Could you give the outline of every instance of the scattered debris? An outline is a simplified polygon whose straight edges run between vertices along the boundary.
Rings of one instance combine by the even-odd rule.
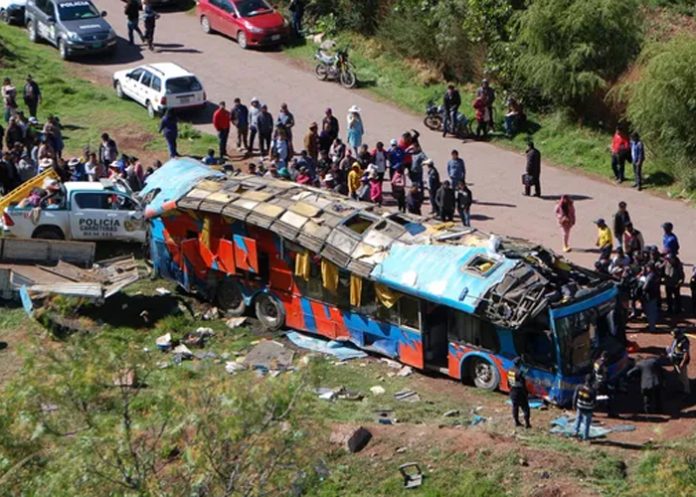
[[[243,362],[245,365],[251,368],[269,371],[278,370],[288,370],[292,365],[292,361],[295,353],[280,343],[272,340],[265,340],[258,343],[246,356]]]
[[[545,410],[548,408],[547,407],[543,399],[538,398],[534,397],[530,397],[528,400],[529,405],[530,409],[536,409]],[[509,399],[505,402],[509,405],[512,405],[512,403],[510,399]]]
[[[387,391],[381,386],[377,385],[370,388],[371,393],[374,395],[382,395]]]
[[[220,313],[218,308],[216,307],[211,307],[203,313],[202,318],[203,320],[208,321],[214,320],[219,318],[220,317]]]
[[[59,408],[58,405],[49,403],[42,403],[40,406],[41,411],[46,414],[58,411]]]
[[[290,332],[285,335],[291,342],[298,347],[318,352],[335,356],[341,361],[367,357],[366,353],[350,346],[349,342],[333,341],[326,342],[326,341],[306,336],[296,332]]]
[[[163,296],[170,295],[171,293],[172,292],[167,289],[162,287],[159,287],[155,289],[155,291],[158,295]]]
[[[469,424],[471,425],[469,426],[475,426],[482,423],[485,423],[487,419],[485,417],[478,415],[473,415],[471,420]]]
[[[380,362],[387,364],[387,366],[393,369],[400,369],[402,368],[402,364],[396,361],[386,358],[380,358]]]
[[[376,415],[376,423],[384,425],[392,425],[397,423],[397,420],[393,416],[393,411],[388,409],[380,410],[375,411]]]
[[[446,411],[443,415],[443,417],[456,417],[460,415],[460,411],[455,409],[454,409]]]
[[[172,350],[173,354],[180,356],[180,357],[185,360],[190,359],[194,356],[193,355],[191,351],[186,345],[182,344],[180,344]]]
[[[371,432],[362,426],[358,427],[347,425],[338,428],[332,432],[330,439],[330,443],[343,446],[348,453],[356,453],[360,451],[368,444],[372,437]]]
[[[240,326],[245,323],[247,318],[245,317],[231,317],[225,321],[226,326],[231,329],[234,329]]]
[[[395,453],[400,454],[404,453],[408,450],[407,449],[406,447],[398,447],[395,451]]]
[[[404,464],[399,467],[399,471],[404,479],[404,487],[408,489],[416,488],[422,485],[423,479],[424,477],[419,465],[414,462]]]
[[[330,401],[334,400],[336,396],[336,393],[333,389],[322,387],[318,388],[316,388],[315,391],[320,399]]]
[[[171,333],[167,333],[161,336],[156,339],[156,344],[157,348],[163,351],[168,351],[172,346],[172,338]]]
[[[413,373],[413,369],[409,366],[403,366],[396,374],[396,376],[401,377],[405,377],[409,376]]]
[[[143,320],[147,325],[150,322],[149,313],[147,310],[143,310],[139,315]]]
[[[421,400],[419,395],[414,391],[406,389],[398,392],[393,395],[397,400],[407,402],[418,402]]]
[[[116,373],[113,379],[113,385],[118,387],[129,388],[133,388],[137,386],[137,381],[136,374],[135,370],[131,369],[125,369]]]
[[[214,360],[218,358],[218,356],[215,352],[209,351],[206,351],[202,352],[194,352],[193,357],[199,360],[204,360],[209,359]]]
[[[575,435],[575,431],[574,427],[575,417],[564,416],[560,416],[551,421],[552,427],[550,431],[551,433],[560,434],[564,436],[570,437]],[[604,437],[610,433],[610,429],[597,426],[594,424],[590,426],[589,437],[591,439]]]
[[[232,374],[245,370],[246,368],[243,364],[235,361],[228,361],[225,365],[225,369],[227,373]]]
[[[204,327],[200,327],[194,331],[196,332],[188,333],[184,336],[183,342],[189,346],[199,347],[203,347],[210,337],[214,336],[214,331],[210,328]]]

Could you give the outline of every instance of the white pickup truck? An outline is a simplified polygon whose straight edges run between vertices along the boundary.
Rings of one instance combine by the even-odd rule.
[[[59,204],[38,208],[10,206],[5,209],[1,218],[4,235],[21,238],[38,238],[45,239],[103,241],[109,240],[144,243],[147,235],[142,206],[125,185],[108,181],[99,182],[66,182],[61,185],[63,199]]]

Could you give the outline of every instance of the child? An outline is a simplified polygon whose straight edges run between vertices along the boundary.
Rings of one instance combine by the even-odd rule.
[[[381,207],[382,203],[382,182],[375,171],[371,171],[368,177],[369,178],[370,192],[370,200],[374,203]]]
[[[207,165],[217,165],[218,161],[215,157],[215,150],[211,148],[212,149],[208,149],[207,154],[203,160],[203,163]]]

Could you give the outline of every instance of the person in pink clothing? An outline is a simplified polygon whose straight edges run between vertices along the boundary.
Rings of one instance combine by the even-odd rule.
[[[382,205],[382,182],[378,175],[375,171],[370,171],[369,175],[370,195],[370,200],[380,206]]]
[[[574,204],[571,198],[566,195],[562,195],[555,209],[557,219],[562,231],[563,249],[564,252],[570,252],[569,240],[570,232],[576,221]]]

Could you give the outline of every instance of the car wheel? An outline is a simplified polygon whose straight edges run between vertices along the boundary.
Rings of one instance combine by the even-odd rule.
[[[263,328],[269,331],[277,331],[284,325],[285,317],[285,311],[278,301],[268,294],[261,294],[256,298],[255,305],[255,312],[256,316]]]
[[[152,105],[151,102],[148,101],[146,105],[147,109],[148,116],[153,119],[157,116],[157,112],[156,111]]]
[[[479,388],[491,391],[495,390],[498,388],[500,381],[500,376],[497,369],[495,367],[490,361],[480,357],[474,357],[470,364],[470,376],[472,379],[475,386]]]
[[[31,236],[35,239],[60,240],[64,240],[65,237],[61,229],[55,226],[38,227]]]
[[[38,42],[38,38],[36,29],[34,21],[29,20],[27,23],[28,36],[30,41],[35,43]]]
[[[58,44],[58,48],[61,59],[66,60],[68,60],[69,56],[67,45],[63,39],[59,39]]]
[[[218,286],[216,292],[216,302],[219,308],[224,311],[227,315],[238,317],[244,315],[246,311],[246,306],[242,292],[238,282],[231,278],[224,278]]]
[[[201,28],[204,33],[208,34],[212,33],[212,29],[211,28],[209,19],[205,16],[201,16],[200,20],[200,24]]]
[[[237,41],[239,46],[243,49],[247,49],[248,47],[248,42],[246,34],[244,31],[239,31],[237,35]]]
[[[116,82],[115,89],[117,97],[121,99],[125,99],[126,96],[125,95],[123,91],[122,86],[120,82]]]

